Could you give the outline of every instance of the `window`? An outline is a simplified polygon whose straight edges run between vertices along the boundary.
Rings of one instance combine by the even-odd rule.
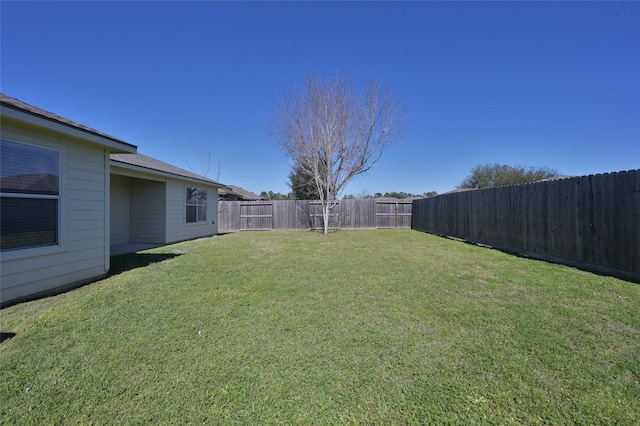
[[[59,241],[59,213],[60,193],[59,188],[60,166],[60,153],[54,150],[0,139],[0,251],[35,247],[57,245]]]
[[[187,188],[186,193],[186,223],[204,222],[208,219],[206,217],[207,207],[207,191],[202,189],[194,188]]]

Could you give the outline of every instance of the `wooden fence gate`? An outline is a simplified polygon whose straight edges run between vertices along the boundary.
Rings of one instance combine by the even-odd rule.
[[[240,202],[240,230],[269,230],[273,229],[273,202]]]
[[[375,200],[376,228],[411,228],[412,202],[404,202],[400,200]]]

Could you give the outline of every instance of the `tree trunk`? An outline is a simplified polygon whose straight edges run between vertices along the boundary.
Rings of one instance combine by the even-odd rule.
[[[323,234],[326,235],[328,234],[329,224],[329,213],[330,207],[329,203],[325,203],[324,205],[323,203],[323,226],[324,224]]]

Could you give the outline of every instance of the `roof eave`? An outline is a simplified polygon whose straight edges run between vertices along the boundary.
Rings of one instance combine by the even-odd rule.
[[[168,172],[146,167],[135,165],[129,163],[123,162],[117,160],[111,159],[110,162],[111,166],[119,167],[119,168],[141,172],[148,173],[159,176],[163,176],[201,184],[204,184],[218,188],[224,188],[225,185],[212,181],[204,179],[198,179],[186,176]]]
[[[3,119],[7,118],[13,120],[34,125],[49,130],[80,138],[103,146],[107,147],[111,153],[136,153],[138,148],[134,145],[87,129],[83,129],[38,114],[30,111],[27,111],[15,106],[2,103],[0,113]]]

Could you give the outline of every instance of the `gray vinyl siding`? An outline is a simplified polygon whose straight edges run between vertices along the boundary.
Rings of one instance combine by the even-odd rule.
[[[174,179],[169,179],[167,183],[167,243],[214,235],[217,234],[217,205],[218,197],[217,188],[213,186]],[[207,218],[206,222],[191,223],[186,223],[186,189],[189,187],[202,188],[207,189]]]
[[[61,150],[59,241],[57,246],[13,250],[0,253],[1,265],[0,278],[3,303],[72,284],[97,278],[108,272],[109,239],[106,209],[110,203],[106,195],[109,187],[109,156],[103,147],[72,137],[53,132],[41,130],[3,120],[2,137],[11,140]]]
[[[125,176],[111,175],[111,245],[122,244],[130,242],[130,206],[129,202],[130,192],[129,190],[130,178]]]
[[[140,243],[156,243],[161,244],[165,242],[165,184],[162,182],[138,179],[130,179],[130,226],[129,230],[131,242]]]
[[[167,244],[216,234],[218,229],[217,222],[217,187],[191,181],[132,168],[121,167],[117,164],[111,163],[111,244],[134,243]],[[207,188],[207,221],[198,223],[186,223],[186,187]]]

